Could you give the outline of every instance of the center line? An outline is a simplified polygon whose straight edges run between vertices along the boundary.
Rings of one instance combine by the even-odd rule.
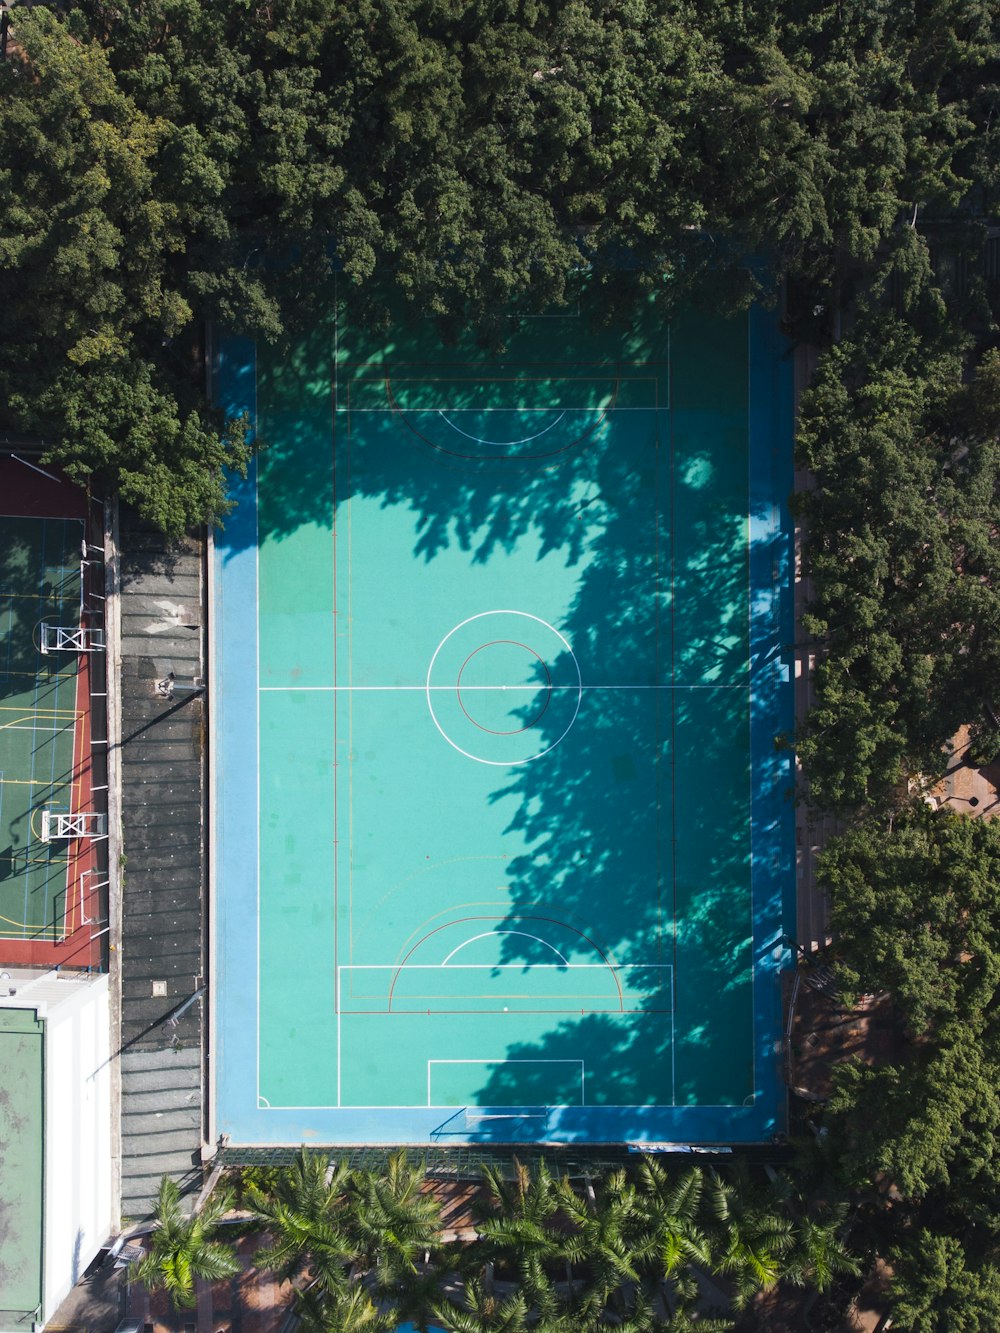
[[[597,690],[671,690],[675,691],[692,690],[743,690],[750,688],[748,684],[651,685],[647,684],[591,685],[556,685],[529,684],[525,685],[484,685],[462,686],[463,693],[470,691],[522,691],[536,693],[541,689],[578,691],[582,689]],[[346,686],[321,685],[311,686],[259,686],[260,692],[401,692],[414,691],[425,693],[429,690],[444,692],[455,692],[455,684],[450,685]]]

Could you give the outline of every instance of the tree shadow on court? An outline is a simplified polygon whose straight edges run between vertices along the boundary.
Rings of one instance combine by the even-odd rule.
[[[751,939],[748,714],[747,566],[733,555],[734,528],[746,522],[746,513],[717,511],[687,543],[692,555],[653,566],[665,534],[637,527],[633,506],[607,514],[564,629],[587,679],[599,665],[601,679],[613,682],[697,682],[717,687],[658,691],[602,690],[595,708],[583,707],[571,733],[537,761],[516,769],[494,799],[516,796],[519,804],[509,830],[518,832],[530,848],[508,866],[513,917],[550,910],[568,922],[581,925],[617,965],[629,965],[630,985],[652,1003],[662,983],[657,963],[676,967],[676,1051],[671,1051],[671,1023],[642,1020],[628,1026],[606,1023],[598,1046],[589,1045],[594,1026],[585,1018],[561,1021],[545,1041],[512,1045],[508,1059],[563,1059],[567,1051],[614,1051],[615,1085],[643,1104],[651,1067],[675,1059],[677,1073],[676,1101],[741,1102],[752,1089]],[[546,961],[544,948],[522,933],[503,937],[503,958],[506,963]],[[527,1066],[498,1067],[478,1094],[482,1104],[510,1104],[510,1078]],[[606,484],[620,493],[635,479],[615,474],[616,459],[605,458]],[[679,639],[670,612],[672,604],[692,620],[692,632]],[[685,506],[685,482],[675,477],[674,512]],[[526,717],[538,711],[534,700],[524,710]]]
[[[442,552],[460,550],[475,564],[533,542],[539,559],[551,555],[576,572],[576,592],[559,632],[570,644],[585,685],[629,686],[585,693],[570,733],[539,691],[519,712],[538,732],[537,760],[502,771],[491,800],[516,803],[507,829],[526,849],[507,863],[510,914],[502,924],[501,961],[508,965],[552,964],[552,946],[525,922],[541,917],[566,923],[580,941],[566,961],[594,963],[596,954],[627,970],[635,1007],[658,1010],[665,968],[674,968],[676,1014],[639,1013],[631,1023],[598,1014],[553,1018],[551,1031],[538,1040],[509,1042],[507,1060],[596,1059],[613,1073],[613,1102],[633,1106],[640,1133],[652,1068],[677,1067],[673,1095],[678,1104],[740,1104],[753,1090],[753,952],[750,883],[752,789],[786,780],[785,762],[762,755],[752,776],[749,757],[751,670],[748,610],[746,423],[733,422],[712,450],[699,451],[694,413],[683,466],[669,467],[671,441],[660,439],[659,461],[616,446],[617,431],[598,429],[556,459],[513,464],[450,457],[388,413],[374,413],[349,437],[346,414],[335,413],[330,384],[332,331],[323,328],[292,354],[268,353],[259,368],[262,400],[272,404],[261,424],[269,489],[261,514],[260,537],[280,542],[306,523],[331,528],[345,501],[364,500],[394,512],[411,535],[413,556],[431,571]],[[531,1104],[533,1075],[497,1062],[477,1095],[480,1106]],[[396,365],[413,351],[359,338],[340,385],[378,358]],[[774,642],[756,646],[755,670],[780,650]],[[642,360],[641,329],[622,359]],[[557,678],[572,678],[566,663],[549,663]],[[499,372],[500,362],[482,362],[483,377]],[[588,1100],[602,1101],[601,1089],[588,1087]],[[544,1069],[534,1095],[543,1100]],[[335,428],[338,465],[332,468]]]
[[[4,519],[4,532],[0,547],[0,611],[4,618],[4,636],[0,657],[0,699],[22,695],[32,700],[32,709],[45,709],[47,696],[61,674],[75,674],[75,661],[65,655],[41,656],[39,649],[42,623],[78,625],[79,619],[79,537],[74,544],[67,536],[61,549],[55,545],[49,554],[52,564],[44,564],[39,547],[41,529],[37,520],[8,519]],[[37,535],[32,541],[31,523]]]
[[[506,355],[491,358],[473,345],[447,349],[436,344],[426,321],[413,321],[385,334],[335,328],[332,316],[304,336],[257,349],[258,466],[264,479],[257,540],[283,541],[308,524],[332,530],[335,512],[351,499],[374,499],[384,508],[404,508],[413,522],[414,554],[427,562],[453,545],[485,563],[497,548],[508,552],[533,529],[541,537],[542,553],[559,550],[570,563],[581,558],[600,523],[600,496],[592,489],[593,453],[607,448],[607,433],[589,421],[577,442],[555,457],[512,461],[460,458],[434,448],[407,425],[406,412],[392,410],[387,368],[415,366],[430,379],[447,376],[451,397],[462,407],[462,377],[479,384],[509,376],[512,359],[529,382],[537,383],[531,361],[546,369],[569,354],[532,328],[530,345],[521,347],[515,335]],[[572,361],[566,372],[613,384],[646,357],[659,356],[664,330],[647,317],[637,318],[634,327],[606,335],[606,349],[582,370]],[[357,412],[346,409],[354,400],[381,404],[383,412],[366,412],[362,430]],[[240,537],[235,532],[220,539],[220,548],[239,549]],[[340,356],[335,393],[334,363]]]

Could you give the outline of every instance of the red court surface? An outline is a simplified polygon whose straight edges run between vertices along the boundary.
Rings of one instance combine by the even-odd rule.
[[[0,965],[27,967],[101,968],[106,942],[106,844],[82,837],[65,842],[66,888],[55,915],[38,931],[9,924],[0,929]],[[38,519],[40,528],[49,520],[79,520],[81,538],[102,547],[101,510],[77,485],[33,468],[11,456],[0,456],[0,550],[9,555],[16,540],[12,519]],[[106,791],[93,791],[105,784],[103,662],[95,662],[95,654],[83,652],[76,655],[75,698],[71,770],[60,779],[71,814],[106,809]],[[0,727],[0,771],[8,775],[0,781],[20,782],[14,732],[5,737]],[[80,565],[89,589],[103,593],[103,565]],[[101,777],[94,777],[95,748],[100,751]],[[54,659],[37,656],[39,675]],[[5,596],[24,595],[11,587],[0,589]],[[35,856],[42,845],[33,841],[27,854]],[[73,659],[62,656],[65,670]],[[102,609],[103,601],[92,600],[92,605]],[[94,703],[100,709],[95,725]],[[102,738],[95,747],[94,734]],[[4,685],[5,694],[15,687]]]

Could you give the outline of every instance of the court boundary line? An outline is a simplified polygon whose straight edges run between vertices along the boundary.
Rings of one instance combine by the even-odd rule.
[[[460,1059],[445,1059],[427,1058],[427,1109],[449,1109],[451,1104],[433,1103],[432,1098],[432,1066],[439,1064],[443,1065],[472,1064],[506,1065],[511,1064],[566,1064],[579,1066],[581,1098],[578,1109],[586,1109],[586,1068],[584,1059],[564,1058],[545,1059],[517,1058],[500,1059],[484,1058]],[[527,1107],[542,1106],[547,1114],[550,1109],[576,1109],[577,1104],[573,1103],[519,1103],[513,1105]],[[476,1107],[487,1114],[480,1118],[487,1118],[489,1110],[494,1104],[489,1107]],[[511,1116],[503,1118],[523,1118],[515,1113]],[[456,1108],[460,1111],[464,1109],[468,1114],[468,1106]]]
[[[752,558],[747,558],[747,606],[748,626],[751,631],[751,645],[750,664],[752,676],[754,663],[753,658],[752,632],[755,622],[758,618],[755,614],[754,598],[753,563]],[[744,689],[748,691],[750,708],[748,722],[749,730],[753,732],[754,722],[754,687],[751,679],[746,685],[735,685],[679,686],[676,689]],[[677,1109],[694,1113],[703,1110],[722,1109],[729,1110],[747,1109],[745,1100],[741,1102],[710,1103],[698,1102]],[[753,857],[753,816],[754,798],[752,784],[754,767],[753,763],[754,755],[754,736],[750,735],[749,762],[751,770],[750,813],[750,849],[751,864]],[[765,618],[769,621],[776,618],[777,612],[771,605],[777,586],[785,586],[776,580],[770,580],[758,590],[768,599],[768,612]],[[758,963],[755,946],[750,962],[750,972],[754,998],[753,1002],[754,1010],[752,1017],[756,1021],[756,995]],[[419,685],[410,687],[366,687],[362,686],[350,687],[313,687],[319,689],[330,689],[334,691],[356,689],[360,690],[369,689],[406,690],[420,691],[427,688]],[[755,882],[756,878],[751,872],[750,881],[750,898],[751,920],[755,925],[756,898],[759,887]],[[757,1082],[756,1049],[757,1037],[755,1033],[752,1042],[752,1065],[754,1089],[753,1097],[756,1099],[759,1091],[756,1086]],[[641,687],[615,686],[596,686],[585,687],[586,688],[598,689],[605,688],[613,689],[636,688],[659,689],[672,687],[662,685]],[[303,689],[311,688],[305,687],[261,686],[260,690]],[[759,705],[773,711],[775,701],[770,695]],[[260,997],[259,982],[259,939],[260,921],[258,912],[258,1010]],[[775,850],[773,841],[770,837],[766,839],[768,850],[773,857]],[[631,1103],[620,1108],[608,1105],[608,1110],[621,1109],[625,1110],[634,1109],[635,1105]],[[747,536],[747,555],[751,557],[752,535]],[[662,1103],[642,1104],[651,1108],[662,1107]],[[672,484],[677,483],[671,463],[671,478]],[[410,1108],[388,1108],[381,1106],[373,1109],[389,1110],[394,1109],[412,1109]],[[285,1108],[277,1106],[272,1107],[268,1106],[267,1109],[295,1109],[291,1107]],[[310,1105],[301,1109],[327,1109]],[[752,349],[748,347],[748,359],[752,359]],[[676,1041],[672,1041],[672,1052],[676,1052]],[[258,898],[260,871],[258,858]],[[258,694],[257,711],[259,717],[260,703]],[[258,1041],[258,1078],[259,1074],[259,1039]],[[779,507],[777,502],[772,507],[776,512]],[[775,540],[780,539],[780,533],[771,538]],[[259,562],[259,540],[256,555]],[[337,411],[336,396],[334,402],[334,410]],[[260,741],[258,726],[258,753]],[[257,645],[259,661],[259,635]],[[259,783],[259,758],[258,760],[258,787]],[[481,688],[504,688],[502,687],[477,687]],[[258,844],[260,831],[258,820]],[[534,687],[522,687],[527,690]],[[561,1108],[553,1107],[551,1109],[556,1110]],[[255,367],[255,382],[256,380],[256,365]],[[747,515],[747,522],[751,516]],[[439,687],[447,689],[451,687]],[[748,401],[750,396],[748,391]],[[767,523],[766,519],[762,522]]]
[[[350,383],[346,408],[341,405],[341,367],[339,359],[339,330],[340,308],[338,300],[334,325],[335,356],[331,386],[331,438],[334,506],[332,538],[334,545],[334,630],[336,634],[339,617],[337,604],[336,547],[342,518],[337,509],[340,432],[337,418],[339,413],[347,420],[347,429],[343,433],[347,455],[348,477],[351,470],[353,440],[350,425]],[[347,638],[349,683],[347,687],[337,686],[329,687],[334,696],[334,782],[336,787],[339,768],[339,747],[337,727],[339,694],[345,693],[348,699],[350,726],[353,727],[353,692],[365,688],[353,686],[353,622],[351,597],[354,583],[350,576],[353,535],[353,507],[348,502],[346,519],[347,527],[348,574]],[[337,1020],[337,1105],[342,1106],[343,999],[342,982],[338,962],[335,974],[334,997]],[[339,799],[334,795],[334,902],[335,938],[339,930],[339,853],[341,836],[339,826]],[[661,373],[635,378],[653,386],[653,402],[639,410],[652,414],[657,438],[660,430],[660,413],[664,410],[660,390]],[[672,969],[670,987],[671,1040],[672,1056],[676,1046],[675,1021],[676,972]],[[389,384],[392,371],[404,363],[394,362],[390,365],[380,364],[369,382]],[[622,380],[621,362],[612,367],[601,367],[611,372],[617,401]],[[350,771],[348,775],[349,795],[348,818],[353,830],[353,781]],[[610,414],[606,408],[599,411],[588,407],[587,412],[598,415],[598,424],[608,421]],[[353,864],[349,862],[351,877],[349,920],[353,921]],[[437,377],[443,382],[455,384],[464,377],[452,374]],[[676,1081],[671,1068],[671,1105],[676,1101]],[[653,500],[655,522],[660,521],[656,495]],[[336,682],[339,660],[335,651],[334,664],[334,678]],[[491,367],[489,377],[491,384],[496,382],[495,368]],[[348,750],[353,753],[353,730],[348,739]],[[392,406],[376,409],[383,413],[394,410]],[[582,698],[582,679],[575,687]],[[350,956],[353,957],[353,932],[352,928]],[[429,377],[421,375],[419,381],[426,384]],[[531,382],[519,376],[516,383]],[[429,692],[425,681],[424,690],[429,702]],[[745,683],[733,687],[739,689],[748,688]],[[670,329],[668,325],[667,333],[669,350]],[[663,363],[656,362],[657,373]],[[404,412],[399,411],[406,425]],[[543,378],[549,380],[554,377],[548,375]],[[542,383],[543,376],[535,379]],[[278,689],[283,687],[263,687]]]
[[[256,733],[255,741],[256,747],[256,830],[256,920],[255,924],[256,970],[256,1089],[258,1104],[261,1098],[261,1007],[262,994],[261,953],[261,744],[260,710],[261,694],[260,648],[261,634],[260,618],[261,610],[260,585],[260,470],[255,457],[253,490],[254,502],[254,583],[255,667],[257,688],[255,692]],[[255,437],[260,430],[259,395],[258,390],[259,362],[255,342],[253,361],[253,425]]]
[[[746,725],[749,774],[747,801],[748,884],[750,917],[750,992],[751,1104],[755,1106],[760,1093],[757,1074],[757,933],[754,846],[754,704],[752,682],[755,634],[752,543],[753,538],[752,517],[753,503],[754,429],[752,405],[753,366],[753,343],[749,311],[745,322],[746,338],[745,368],[746,372],[746,395],[747,501],[745,521],[746,539],[746,569],[748,684],[749,692]]]
[[[65,856],[31,854],[40,839],[34,820],[41,806],[34,798],[34,788],[50,791],[49,799],[40,804],[71,813],[83,796],[90,730],[87,706],[80,707],[81,695],[90,702],[79,653],[51,660],[43,675],[36,620],[28,636],[37,661],[34,671],[1,670],[3,680],[23,679],[29,685],[25,703],[0,704],[1,711],[14,713],[18,719],[0,724],[0,730],[32,733],[26,778],[7,777],[8,772],[24,772],[25,768],[6,769],[2,785],[29,788],[25,811],[27,839],[20,851],[24,857],[24,871],[10,875],[11,884],[21,883],[21,920],[1,915],[0,939],[5,943],[56,949],[66,945],[78,928],[73,922],[73,869],[86,861],[87,853],[75,838],[67,844]],[[86,518],[70,514],[51,515],[3,513],[0,518],[23,525],[25,547],[29,553],[28,581],[35,590],[20,592],[14,584],[0,592],[0,598],[7,610],[9,631],[8,664],[16,641],[13,634],[14,605],[29,602],[53,607],[53,614],[63,623],[79,624],[85,587],[79,547],[86,534]],[[44,920],[37,924],[29,920],[31,894],[42,890]],[[38,765],[39,738],[50,747],[48,774],[42,777]],[[32,867],[65,867],[65,879],[42,870],[34,887],[31,880]],[[69,734],[69,756],[56,753]],[[69,691],[71,706],[59,705]],[[12,872],[17,858],[11,854]],[[45,592],[46,579],[52,587]]]

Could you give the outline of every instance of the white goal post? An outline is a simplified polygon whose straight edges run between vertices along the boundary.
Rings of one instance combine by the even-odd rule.
[[[102,628],[80,626],[74,627],[54,625],[44,622],[41,624],[40,651],[46,655],[53,652],[96,652],[103,651],[105,646],[104,632]]]
[[[107,817],[104,813],[90,812],[71,813],[43,810],[41,818],[41,840],[45,842],[80,839],[97,840],[107,838]]]

